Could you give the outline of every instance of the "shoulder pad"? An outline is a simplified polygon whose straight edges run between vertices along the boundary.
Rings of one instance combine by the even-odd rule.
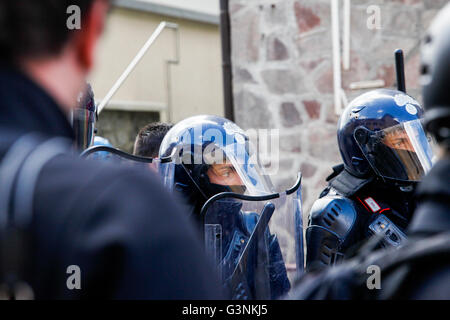
[[[356,177],[351,174],[346,170],[343,170],[334,178],[330,182],[330,186],[336,190],[344,196],[348,197],[353,195],[362,188],[373,181],[374,177],[370,177],[365,179]]]
[[[326,179],[327,182],[331,180],[341,173],[344,169],[344,164],[340,164],[332,167],[333,173],[330,174]]]
[[[314,226],[314,225],[322,227],[330,231],[336,235],[342,240],[344,240],[352,229],[357,220],[357,212],[354,204],[352,200],[339,196],[327,196],[316,201],[311,209],[309,217],[309,226]]]

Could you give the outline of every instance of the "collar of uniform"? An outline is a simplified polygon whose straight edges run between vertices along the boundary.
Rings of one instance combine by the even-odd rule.
[[[49,136],[62,136],[74,140],[74,135],[72,127],[62,109],[49,94],[48,94],[36,83],[23,73],[10,67],[0,67],[0,127],[7,129],[13,129],[21,133],[36,132]]]
[[[331,180],[330,185],[335,190],[340,194],[346,197],[349,197],[353,195],[361,189],[368,184],[373,181],[373,177],[365,178],[359,178],[351,174],[345,169],[336,176],[336,177]]]

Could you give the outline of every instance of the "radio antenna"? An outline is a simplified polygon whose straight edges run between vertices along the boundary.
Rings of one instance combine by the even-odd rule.
[[[397,86],[398,90],[403,92],[406,93],[405,75],[404,64],[404,59],[403,52],[400,48],[395,51],[395,62],[396,66],[397,82]]]

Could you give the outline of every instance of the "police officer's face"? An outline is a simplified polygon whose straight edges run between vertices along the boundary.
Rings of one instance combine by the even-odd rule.
[[[215,164],[211,165],[207,172],[210,182],[216,184],[220,185],[233,186],[239,186],[243,185],[242,181],[240,178],[233,165],[229,163],[225,163],[221,164]]]
[[[386,134],[384,138],[384,144],[394,149],[412,151],[410,152],[415,152],[415,151],[407,134],[403,129],[400,129],[393,131]]]

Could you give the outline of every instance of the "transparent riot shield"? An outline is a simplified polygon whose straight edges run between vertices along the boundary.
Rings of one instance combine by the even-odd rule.
[[[145,169],[153,170],[154,172],[158,172],[159,168],[158,161],[155,159],[146,157],[136,156],[115,148],[107,146],[95,146],[85,150],[81,155],[82,158],[104,161],[112,162],[118,164],[139,167]]]
[[[219,194],[211,198],[204,206],[202,210],[202,216],[204,220],[204,236],[206,251],[211,260],[218,269],[223,285],[228,291],[231,299],[277,299],[288,295],[293,281],[302,274],[304,267],[303,238],[303,226],[301,202],[301,175],[294,186],[286,192],[257,197],[227,192]]]
[[[163,184],[169,191],[173,191],[174,182],[175,174],[175,164],[172,160],[171,157],[164,157],[166,158],[154,159],[158,161],[156,161],[156,165],[158,168],[158,172]]]

